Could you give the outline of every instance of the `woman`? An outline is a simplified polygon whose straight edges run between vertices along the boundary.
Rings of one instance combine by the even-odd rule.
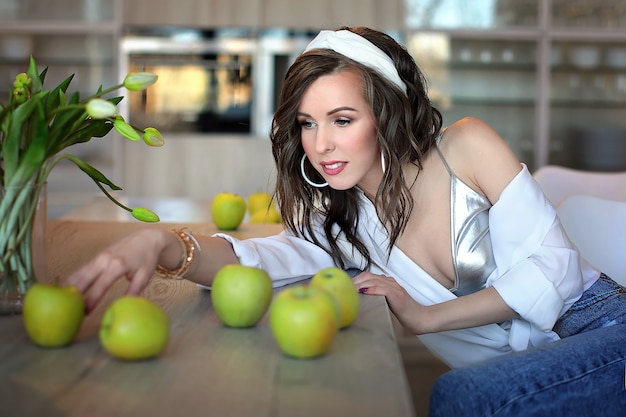
[[[67,279],[83,292],[91,309],[115,280],[125,276],[130,282],[128,293],[137,294],[147,285],[155,269],[165,275],[183,277],[203,285],[211,285],[212,276],[225,264],[239,262],[268,269],[277,287],[306,278],[330,265],[363,270],[353,281],[361,293],[385,297],[399,321],[453,368],[469,366],[554,342],[561,338],[612,323],[623,333],[626,299],[623,288],[583,261],[564,233],[554,211],[525,166],[518,161],[503,139],[483,121],[467,117],[443,129],[441,116],[427,98],[424,78],[409,53],[390,37],[368,28],[345,28],[338,31],[321,31],[287,72],[271,132],[272,148],[278,174],[276,195],[287,232],[277,236],[241,241],[223,234],[194,237],[184,231],[173,233],[148,228],[117,242]]]

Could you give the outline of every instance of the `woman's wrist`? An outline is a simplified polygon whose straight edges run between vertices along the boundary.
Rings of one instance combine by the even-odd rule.
[[[167,236],[168,241],[165,245],[166,250],[164,250],[159,258],[159,262],[156,267],[155,273],[165,278],[174,279],[183,279],[188,273],[201,250],[200,244],[187,227],[180,229],[174,229],[169,232]],[[174,257],[177,252],[179,257]]]

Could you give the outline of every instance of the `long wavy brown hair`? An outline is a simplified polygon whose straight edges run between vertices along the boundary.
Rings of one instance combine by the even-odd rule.
[[[300,173],[300,161],[304,153],[301,143],[301,128],[297,121],[297,112],[303,95],[309,86],[319,77],[347,70],[354,72],[362,77],[364,98],[369,104],[376,121],[378,145],[387,165],[374,200],[377,215],[389,234],[389,245],[386,249],[388,254],[398,238],[403,232],[415,205],[402,169],[405,164],[412,163],[421,170],[423,158],[434,145],[442,125],[441,113],[432,106],[427,94],[425,78],[412,57],[405,48],[388,35],[372,29],[342,27],[365,38],[390,56],[407,88],[406,94],[374,70],[329,49],[311,50],[299,56],[287,72],[280,92],[278,106],[273,119],[271,132],[272,150],[277,169],[275,196],[280,209],[284,225],[287,229],[325,249],[332,257],[336,265],[343,268],[349,254],[342,253],[337,242],[339,235],[346,239],[366,260],[368,269],[373,263],[366,245],[359,238],[357,231],[359,220],[359,193],[357,189],[336,190],[329,187],[315,188],[305,182]],[[308,164],[307,175],[314,181],[323,182],[322,177]],[[321,225],[327,245],[312,231]]]

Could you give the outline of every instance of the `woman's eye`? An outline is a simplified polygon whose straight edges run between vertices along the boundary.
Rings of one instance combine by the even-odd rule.
[[[335,123],[340,126],[345,126],[349,124],[350,122],[350,120],[349,119],[345,119],[341,118],[343,119],[337,119]]]
[[[300,122],[300,126],[303,128],[311,128],[314,126],[314,122],[310,120],[301,120]]]

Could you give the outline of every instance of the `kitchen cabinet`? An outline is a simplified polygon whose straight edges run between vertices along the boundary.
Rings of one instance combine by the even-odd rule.
[[[626,124],[623,117],[626,106],[626,42],[618,40],[607,40],[591,43],[585,40],[575,38],[558,40],[553,43],[554,52],[550,76],[550,105],[549,134],[550,138],[549,161],[557,164],[585,169],[603,171],[617,171],[626,169]]]
[[[442,112],[447,123],[467,115],[483,118],[495,127],[509,143],[520,159],[534,169],[547,164],[557,164],[579,169],[607,171],[626,170],[626,120],[623,116],[626,102],[626,2],[613,0],[499,0],[468,3],[455,0],[407,0],[406,38],[409,48],[431,82],[431,98]]]
[[[487,121],[505,138],[518,157],[532,165],[535,130],[536,107],[537,63],[535,59],[537,44],[531,40],[521,39],[502,40],[461,37],[447,33],[420,33],[409,35],[408,48],[427,77],[429,85],[429,93],[432,103],[443,113],[444,127],[465,116],[474,116]]]
[[[116,48],[119,29],[115,18],[116,0],[56,0],[56,7],[50,7],[50,3],[36,0],[4,0],[0,8],[0,94],[6,94],[16,74],[26,69],[31,55],[35,57],[40,68],[50,67],[46,79],[48,85],[57,84],[70,74],[76,74],[71,86],[81,92],[94,92],[100,84],[111,84],[117,76]]]
[[[345,25],[352,26],[369,26],[381,29],[394,30],[400,29],[404,24],[404,0],[346,0],[340,1],[330,0],[305,1],[296,3],[292,0],[260,0],[263,5],[262,9],[263,13],[261,23],[262,27],[283,26],[298,28],[331,29]]]
[[[146,26],[153,27],[162,25],[169,26],[202,27],[206,28],[232,26],[258,27],[261,12],[261,0],[179,0],[175,1],[163,0],[125,0],[123,6],[122,21],[124,25],[133,26]]]
[[[388,0],[384,2],[376,0],[345,0],[341,1],[325,0],[295,2],[290,0],[178,0],[174,2],[165,0],[124,0],[122,19],[125,25],[134,26],[153,26],[157,25],[178,26],[188,26],[206,28],[232,26],[259,28],[323,29],[349,25],[370,26],[389,29],[398,29],[403,26],[404,14],[404,0]]]

